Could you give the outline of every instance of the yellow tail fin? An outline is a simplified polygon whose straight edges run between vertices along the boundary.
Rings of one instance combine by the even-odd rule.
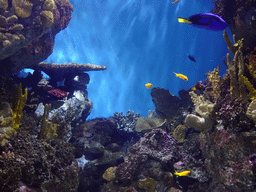
[[[179,17],[178,18],[178,22],[183,23],[187,23],[191,24],[192,22],[186,19]]]

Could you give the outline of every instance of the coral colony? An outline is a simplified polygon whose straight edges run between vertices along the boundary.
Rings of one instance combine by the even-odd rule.
[[[173,95],[167,90],[157,87],[150,89],[155,108],[146,118],[129,110],[126,115],[117,112],[108,118],[101,118],[85,121],[91,111],[93,105],[87,93],[87,84],[91,81],[86,71],[94,71],[107,70],[105,66],[71,63],[56,64],[52,63],[40,63],[53,52],[55,34],[68,26],[73,8],[67,0],[14,0],[10,1],[2,0],[0,4],[0,91],[0,191],[9,192],[36,192],[51,191],[55,192],[114,191],[118,192],[211,191],[256,191],[256,66],[256,52],[254,11],[250,11],[256,6],[255,0],[245,1],[216,0],[213,12],[224,19],[234,34],[234,42],[232,42],[224,30],[223,36],[231,53],[227,53],[225,63],[227,71],[223,78],[219,76],[219,67],[207,73],[207,79],[202,81],[203,89],[180,90],[179,97]],[[33,74],[29,73],[26,77],[20,77],[14,74],[25,68],[31,68],[35,70]],[[51,79],[46,80],[41,71],[45,72]]]

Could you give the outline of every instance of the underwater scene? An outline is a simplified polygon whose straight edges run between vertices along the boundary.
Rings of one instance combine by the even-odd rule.
[[[256,0],[73,0],[0,0],[0,192],[251,192],[256,192]]]

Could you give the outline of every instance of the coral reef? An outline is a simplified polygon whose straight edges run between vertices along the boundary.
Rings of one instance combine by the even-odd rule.
[[[218,15],[224,19],[227,23],[232,32],[235,36],[234,38],[235,40],[236,41],[240,39],[244,38],[244,47],[249,47],[251,50],[256,44],[255,35],[256,31],[255,24],[253,17],[254,18],[256,2],[253,0],[236,0],[232,1],[226,0],[215,0],[214,5],[215,3],[215,6],[212,10],[212,12]]]
[[[135,154],[137,153],[150,156],[151,158],[156,159],[163,162],[169,162],[176,161],[179,157],[179,155],[176,141],[169,135],[164,131],[161,129],[157,128],[148,133],[137,143],[130,148],[130,152]]]
[[[179,97],[172,95],[169,91],[162,88],[153,88],[151,91],[152,100],[155,106],[155,110],[156,116],[160,123],[161,122],[165,122],[164,124],[164,128],[165,128],[167,132],[172,132],[179,124],[183,124],[186,114],[190,113],[192,111],[193,107],[193,103],[191,99],[189,94],[189,90],[183,90],[179,91]]]
[[[22,86],[20,83],[13,97],[13,100],[12,105],[13,111],[11,108],[9,104],[10,103],[4,102],[0,103],[0,141],[1,146],[3,146],[7,144],[7,139],[10,139],[12,135],[18,131],[20,126],[20,121],[22,117],[22,111],[27,100],[28,92],[26,88],[23,96],[22,91]]]
[[[227,61],[223,60],[226,65],[228,69],[228,73],[230,77],[230,92],[232,96],[232,97],[239,98],[243,98],[244,100],[248,99],[247,96],[247,94],[244,82],[241,78],[244,74],[245,67],[244,60],[244,55],[242,51],[243,46],[239,42],[237,47],[234,47],[234,46],[228,36],[226,31],[224,31],[223,35],[225,40],[227,44],[229,49],[234,56],[234,58],[232,61],[231,56],[228,52],[227,55]]]
[[[1,174],[0,178],[1,182],[1,191],[14,191],[19,189],[17,188],[27,188],[27,191],[49,191],[50,189],[54,191],[76,191],[78,186],[78,169],[77,164],[74,160],[73,149],[70,144],[57,140],[54,141],[48,144],[32,137],[32,136],[25,131],[20,131],[9,140],[9,144],[6,149],[6,151],[1,151],[0,161],[1,165]]]
[[[250,118],[256,123],[256,100],[253,100],[248,107],[246,113],[246,115]]]
[[[246,117],[246,112],[248,104],[242,100],[238,98],[234,98],[229,94],[228,93],[225,97],[221,98],[218,99],[215,106],[216,116],[216,120],[229,131],[233,132],[234,133],[238,133],[242,131],[247,131],[251,126],[252,125],[248,117]]]
[[[145,179],[140,179],[138,182],[138,187],[144,189],[149,192],[155,192],[155,189],[157,185],[157,182],[152,178],[147,178]]]
[[[169,118],[175,114],[182,102],[181,101],[178,97],[173,95],[167,90],[159,88],[153,88],[151,91],[151,95],[153,99],[154,105],[155,103],[156,108],[155,110],[158,115],[164,119]]]
[[[152,118],[141,117],[139,118],[138,118],[135,128],[136,131],[140,133],[143,133],[151,131],[151,129],[158,128],[156,127],[161,127],[167,122],[161,119],[156,117]]]
[[[116,167],[110,167],[104,172],[103,177],[104,179],[108,181],[114,180],[115,178]]]
[[[98,159],[102,157],[106,154],[106,151],[110,152],[114,154],[115,153],[123,150],[127,148],[127,142],[133,139],[136,139],[136,135],[134,133],[134,137],[130,137],[123,133],[123,131],[118,128],[116,124],[113,120],[113,117],[108,119],[97,119],[85,122],[84,124],[81,124],[79,128],[73,131],[73,136],[71,141],[76,147],[76,157],[80,157],[84,155],[86,159],[91,160]],[[130,123],[126,120],[127,124]]]
[[[146,134],[136,143],[130,147],[129,152],[125,158],[124,162],[116,166],[115,169],[114,175],[104,187],[104,191],[109,190],[122,191],[132,187],[134,189],[139,191],[144,188],[147,191],[167,191],[174,187],[175,179],[172,173],[173,171],[173,165],[177,171],[193,170],[188,182],[194,183],[198,181],[203,182],[208,181],[206,170],[202,167],[203,161],[197,159],[202,157],[196,145],[197,141],[184,143],[184,147],[179,147],[174,138],[161,129],[157,128]]]
[[[126,115],[124,115],[121,113],[119,113],[115,112],[113,118],[117,127],[117,129],[121,131],[122,130],[127,133],[132,132],[134,132],[135,128],[135,126],[140,115],[141,114],[134,114],[134,112],[132,111],[128,111]]]
[[[1,102],[3,103],[0,103],[0,146],[3,146],[7,144],[7,139],[10,139],[13,134],[15,131],[12,126],[13,124],[12,120],[13,112],[9,104],[10,103],[5,102]]]
[[[53,96],[59,98],[57,99],[62,99],[66,97],[67,97],[67,92],[63,91],[59,89],[52,89],[46,92]]]
[[[0,65],[2,69],[11,73],[17,72],[24,68],[32,68],[48,57],[52,52],[54,45],[54,38],[56,34],[67,26],[71,18],[71,13],[73,9],[72,5],[66,0],[55,1],[53,0],[37,1],[23,0],[22,1],[14,0],[6,4],[5,5],[3,10],[0,15],[1,19],[0,48],[0,58],[1,60]]]
[[[39,136],[38,138],[40,139],[44,139],[42,140],[47,141],[56,137],[57,137],[57,128],[60,126],[57,124],[55,124],[49,121],[49,112],[51,108],[51,104],[46,104],[44,108],[44,113],[41,122],[41,124]]]
[[[67,26],[71,18],[72,5],[66,0],[14,0],[0,2],[0,65],[1,69],[0,78],[0,191],[60,191],[66,192],[99,191],[153,191],[255,191],[256,149],[256,92],[256,67],[255,40],[256,22],[254,21],[256,0],[240,1],[217,0],[213,11],[225,19],[234,34],[234,43],[229,38],[225,30],[223,36],[231,53],[224,62],[229,70],[221,79],[219,75],[219,67],[207,73],[207,79],[196,83],[203,88],[199,90],[180,90],[179,97],[173,95],[167,90],[160,88],[152,88],[151,94],[155,109],[148,117],[140,117],[132,111],[128,111],[126,115],[117,112],[111,117],[86,120],[92,108],[92,103],[88,96],[87,88],[90,78],[86,71],[106,70],[105,66],[71,63],[56,64],[52,63],[40,63],[52,52],[55,35]],[[36,69],[33,73],[20,78],[14,73],[25,67]],[[185,171],[191,174],[181,176],[176,174]],[[43,78],[42,71],[49,75],[50,79]],[[22,94],[22,86],[28,88]]]
[[[173,132],[173,137],[178,140],[178,143],[183,143],[185,140],[186,132],[188,128],[184,125],[181,124],[177,126]]]
[[[214,99],[214,101],[216,101],[220,94],[220,88],[222,81],[221,82],[221,77],[219,75],[219,65],[218,68],[215,68],[214,71],[206,73],[208,81],[211,83],[211,86],[213,90],[212,92]]]
[[[185,119],[185,124],[187,127],[191,127],[199,131],[206,131],[211,128],[213,124],[213,120],[214,104],[207,100],[206,101],[202,95],[198,96],[193,92],[191,92],[189,93],[193,102],[195,106],[195,110],[196,114],[188,114]]]
[[[250,82],[247,77],[246,77],[242,75],[241,74],[240,78],[248,90],[250,95],[249,96],[251,100],[252,100],[256,99],[256,90]]]
[[[20,83],[17,89],[17,92],[14,94],[12,103],[13,115],[12,121],[13,123],[12,128],[13,126],[14,132],[17,132],[19,128],[20,121],[21,119],[22,111],[27,100],[28,94],[28,90],[26,87],[24,95],[22,93],[22,86]]]
[[[104,66],[95,65],[91,64],[86,64],[68,63],[59,64],[51,63],[40,63],[39,65],[34,68],[35,69],[43,71],[48,75],[49,75],[53,82],[54,81],[59,82],[64,80],[66,78],[73,78],[77,75],[84,72],[85,71],[95,71],[104,70],[108,68]]]
[[[52,102],[52,108],[53,108],[49,113],[49,118],[47,118],[53,122],[51,123],[57,124],[59,125],[58,130],[56,126],[58,137],[64,139],[68,141],[71,138],[72,134],[72,130],[80,124],[84,122],[84,121],[88,116],[92,107],[92,103],[90,99],[85,97],[83,93],[80,91],[74,91],[73,96],[66,100],[62,100],[56,103]],[[45,106],[41,103],[40,103],[37,108],[35,112],[37,116],[38,117],[42,117],[44,113],[44,110]]]

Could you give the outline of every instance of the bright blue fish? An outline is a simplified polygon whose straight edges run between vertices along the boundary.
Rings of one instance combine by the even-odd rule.
[[[184,18],[178,17],[178,22],[183,23],[187,23],[191,24],[196,27],[203,28],[208,30],[219,31],[223,30],[227,27],[227,23],[220,17],[219,16],[212,13],[203,13],[199,14],[193,15],[187,18]]]

